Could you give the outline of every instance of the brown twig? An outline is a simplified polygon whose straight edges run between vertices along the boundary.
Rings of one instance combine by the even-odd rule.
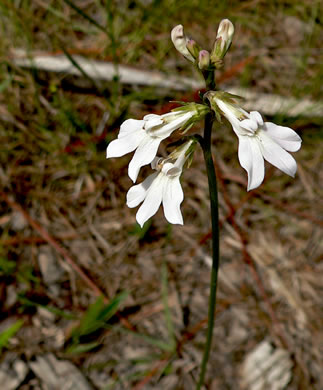
[[[208,318],[206,317],[193,326],[183,332],[180,339],[177,342],[176,347],[176,351],[180,356],[183,345],[193,339],[202,328],[204,328],[208,321]],[[159,371],[162,368],[168,363],[169,359],[173,356],[174,352],[171,353],[167,352],[162,357],[154,366],[142,380],[131,389],[134,390],[141,390]],[[227,308],[231,304],[227,304],[217,310],[217,314]]]
[[[290,205],[286,204],[281,201],[263,193],[262,191],[256,189],[248,193],[247,196],[248,198],[257,196],[268,202],[273,204],[280,209],[285,212],[301,218],[307,219],[316,224],[323,227],[323,221],[310,214],[300,211],[294,207]],[[246,187],[246,181],[241,177],[229,174],[225,173],[227,174],[222,174],[222,180],[228,179],[229,180],[245,187]],[[267,173],[265,181],[270,177]]]
[[[40,235],[47,243],[53,247],[79,276],[89,287],[94,293],[97,297],[102,297],[105,304],[109,303],[109,300],[102,291],[86,274],[77,264],[72,258],[69,254],[67,250],[64,248],[37,222],[17,203],[9,198],[4,192],[0,192],[0,197],[2,197],[10,207],[21,213],[26,220]],[[124,326],[131,330],[134,330],[134,328],[127,319],[123,318],[120,313],[116,313],[116,314]]]
[[[239,236],[242,246],[242,250],[243,258],[244,262],[248,265],[250,269],[265,303],[272,322],[275,326],[275,331],[283,347],[290,351],[291,348],[283,328],[277,317],[272,305],[270,299],[267,294],[263,283],[254,261],[247,248],[248,242],[246,234],[240,227],[236,222],[234,215],[235,215],[235,210],[237,206],[234,206],[230,199],[229,195],[226,188],[225,183],[221,174],[221,169],[215,165],[216,170],[220,185],[222,189],[222,194],[225,201],[230,211],[230,220],[234,229]],[[296,355],[295,357],[301,369],[305,374],[306,371],[304,365]],[[254,191],[250,194],[257,195],[264,195],[259,191]],[[267,176],[267,180],[271,176],[272,170],[270,170],[270,175]],[[274,203],[272,198],[267,199],[273,203]]]
[[[295,215],[301,218],[307,219],[312,222],[320,226],[323,226],[323,221],[317,218],[310,214],[300,211],[294,207],[270,196],[265,194],[260,191],[256,191],[257,195],[261,197],[262,199],[271,203],[278,207],[282,210],[291,214],[295,216]]]
[[[41,244],[47,242],[44,238],[39,236],[23,237],[16,236],[8,239],[2,240],[0,240],[0,246],[12,246],[22,244]],[[75,233],[64,233],[66,234],[61,234],[54,237],[55,240],[72,240],[78,237]]]
[[[157,362],[156,364],[148,374],[138,383],[131,389],[134,390],[139,390],[143,389],[146,384],[158,373],[160,369],[165,367],[168,363],[169,360],[171,356],[168,353],[167,356]]]
[[[279,338],[284,347],[288,347],[287,339],[282,328],[280,323],[276,315],[269,298],[264,287],[261,277],[258,271],[254,262],[247,249],[248,241],[247,237],[245,233],[237,223],[235,219],[236,207],[231,201],[219,166],[215,163],[215,167],[220,186],[221,186],[223,198],[229,209],[228,220],[231,222],[232,226],[238,235],[241,241],[242,249],[243,261],[251,268],[252,275],[255,280],[261,295],[267,307],[268,312],[273,324],[275,325],[276,334]]]

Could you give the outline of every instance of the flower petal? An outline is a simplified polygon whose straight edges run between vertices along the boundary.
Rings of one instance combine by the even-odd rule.
[[[159,169],[158,168],[158,164],[163,160],[161,157],[156,156],[152,161],[151,164],[151,168],[155,170]]]
[[[128,174],[132,181],[135,182],[137,178],[139,171],[141,167],[152,162],[156,155],[161,139],[149,136],[150,135],[144,132],[145,136],[141,141],[129,165],[128,170]]]
[[[220,99],[215,99],[216,103],[224,115],[230,123],[233,129],[237,136],[244,135],[248,132],[244,129],[240,126],[240,122],[237,117],[227,104]],[[242,113],[242,110],[240,110],[240,113]]]
[[[129,134],[140,131],[143,127],[145,122],[142,120],[128,119],[121,124],[119,133],[118,138],[122,138],[129,135]]]
[[[255,121],[251,119],[245,119],[240,122],[240,126],[245,129],[253,133],[257,130],[258,126],[258,123]]]
[[[107,148],[106,154],[106,158],[119,157],[129,153],[133,151],[137,148],[139,144],[142,140],[145,135],[144,131],[140,130],[140,132],[133,134],[129,134],[127,137],[119,138],[110,142]]]
[[[162,199],[165,218],[172,224],[179,224],[183,225],[183,220],[180,208],[180,205],[184,199],[184,195],[181,186],[179,176],[174,178],[167,178],[163,190],[163,199]]]
[[[143,227],[144,223],[157,212],[162,200],[163,186],[166,178],[163,174],[159,173],[154,179],[147,191],[145,199],[143,203],[139,209],[136,215],[136,219],[140,226]]]
[[[121,126],[117,139],[110,142],[107,148],[106,154],[106,158],[119,157],[131,152],[135,150],[138,146],[145,134],[143,127],[144,121],[129,119],[124,122]]]
[[[162,120],[160,116],[157,116],[159,117],[148,119],[150,120],[145,121],[145,130],[148,132],[152,130],[153,131],[155,130],[153,129],[161,126],[164,125],[164,121]]]
[[[182,25],[177,25],[172,29],[171,34],[171,39],[176,49],[185,57],[189,60],[193,62],[194,62],[194,58],[190,53],[186,47],[186,46],[188,39],[184,33],[184,30]]]
[[[153,119],[157,119],[160,118],[160,115],[155,114],[151,113],[146,115],[142,118],[146,121]]]
[[[263,125],[263,119],[260,113],[256,111],[251,111],[250,114],[250,118],[256,122],[260,125]]]
[[[149,176],[141,183],[137,185],[132,186],[129,190],[127,194],[127,205],[129,208],[133,208],[139,205],[145,198],[148,190],[150,186],[158,174],[157,172]]]
[[[181,113],[169,113],[170,115],[166,114],[162,116],[164,122],[163,124],[151,129],[150,134],[161,138],[161,141],[162,140],[170,136],[172,132],[180,128],[193,116],[193,112],[191,111],[187,111],[189,112]],[[169,116],[169,119],[166,118]]]
[[[302,140],[295,131],[287,127],[277,125],[273,123],[269,122],[265,122],[263,130],[278,144],[287,151],[294,152],[300,149]]]
[[[260,144],[262,153],[264,158],[270,163],[285,173],[293,177],[294,177],[297,169],[297,165],[295,159],[287,152],[277,143],[273,139],[268,136],[264,130],[260,130],[258,134],[262,142]]]
[[[257,138],[253,137],[245,136],[239,136],[239,146],[238,155],[241,166],[247,171],[248,175],[248,186],[247,191],[251,190],[259,186],[262,182],[264,178],[264,161],[258,142]]]

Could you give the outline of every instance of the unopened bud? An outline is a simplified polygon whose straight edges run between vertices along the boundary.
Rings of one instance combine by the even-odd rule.
[[[234,27],[231,21],[227,19],[223,19],[220,23],[217,34],[216,41],[215,41],[211,55],[211,59],[214,64],[218,63],[219,61],[223,59],[231,44],[234,32]]]
[[[222,38],[221,45],[222,50],[226,50],[227,51],[231,44],[234,32],[234,27],[231,21],[227,19],[221,20],[218,30],[216,39],[217,38]]]
[[[194,59],[197,59],[199,55],[200,50],[201,50],[198,44],[193,39],[189,39],[187,42],[186,47]]]
[[[210,65],[210,54],[209,52],[205,50],[201,50],[199,53],[198,60],[198,67],[202,70],[208,69]]]
[[[172,29],[171,34],[171,39],[176,49],[186,58],[190,61],[194,62],[194,58],[190,53],[186,46],[189,40],[185,34],[184,33],[184,29],[182,25],[178,25]]]

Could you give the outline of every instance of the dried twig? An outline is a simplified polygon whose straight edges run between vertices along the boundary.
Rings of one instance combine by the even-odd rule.
[[[116,74],[115,63],[91,60],[84,57],[76,55],[70,56],[70,59],[63,55],[54,55],[46,53],[34,53],[30,56],[23,50],[12,50],[12,59],[15,65],[27,68],[34,68],[48,72],[63,73],[82,77],[82,72],[70,62],[74,60],[89,78],[95,81],[109,81],[113,80]],[[228,92],[239,95],[246,99],[245,109],[260,111],[267,115],[273,115],[279,113],[283,113],[289,116],[296,116],[300,115],[308,117],[316,116],[321,118],[323,111],[323,106],[322,102],[316,102],[305,99],[300,100],[271,94],[265,94],[241,88],[227,88]],[[188,78],[172,76],[158,72],[154,72],[137,69],[119,64],[118,67],[118,76],[121,83],[126,84],[158,87],[159,92],[161,88],[181,91],[198,90],[204,87],[204,83]],[[253,59],[249,57],[244,61],[234,66],[221,77],[226,78],[230,78],[232,73],[236,73],[249,62]]]
[[[247,237],[245,233],[237,223],[235,219],[236,209],[234,205],[231,201],[224,181],[219,166],[215,162],[215,166],[219,183],[221,187],[224,200],[228,207],[230,211],[228,218],[239,237],[241,242],[242,248],[242,253],[244,262],[251,268],[252,275],[256,282],[260,292],[267,307],[268,312],[274,325],[276,329],[276,333],[284,347],[287,347],[287,339],[281,326],[273,309],[272,305],[268,296],[266,292],[260,275],[254,263],[254,262],[247,249],[248,241]]]
[[[11,207],[22,214],[26,220],[40,235],[47,243],[53,247],[79,276],[89,287],[93,291],[95,295],[99,297],[103,297],[104,303],[110,302],[103,292],[85,273],[77,264],[72,258],[69,254],[67,250],[60,245],[47,231],[26,212],[19,204],[12,200],[4,193],[0,191],[0,197],[2,197],[6,202]],[[123,318],[119,313],[116,314],[124,326],[125,326],[129,329],[134,330],[134,328],[127,319]]]

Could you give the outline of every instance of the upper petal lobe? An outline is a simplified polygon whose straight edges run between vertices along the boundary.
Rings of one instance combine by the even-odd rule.
[[[295,131],[287,127],[277,125],[273,123],[269,122],[265,122],[263,130],[279,145],[286,150],[291,152],[295,152],[300,149],[302,140]]]
[[[294,177],[297,169],[297,165],[295,159],[278,144],[263,131],[259,131],[259,136],[261,139],[261,147],[262,153],[265,159],[270,163],[285,173],[293,177]]]
[[[155,157],[157,153],[158,148],[161,141],[159,138],[152,137],[148,134],[146,132],[144,137],[141,141],[129,165],[128,170],[128,174],[132,181],[135,182],[138,176],[140,168],[145,165],[151,163]]]
[[[106,158],[119,157],[131,152],[135,150],[138,146],[145,134],[143,127],[144,121],[129,119],[124,122],[121,126],[117,139],[110,142],[107,148],[106,154]]]

